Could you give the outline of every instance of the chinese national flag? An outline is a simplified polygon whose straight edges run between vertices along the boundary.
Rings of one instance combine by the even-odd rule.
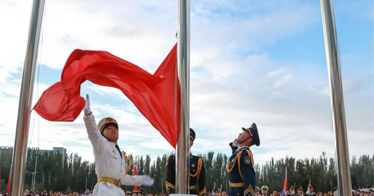
[[[165,138],[175,149],[179,133],[180,111],[180,92],[177,74],[177,55],[176,57],[177,43],[173,48],[165,59],[153,75],[134,64],[119,58],[105,51],[76,50],[72,52],[67,61],[62,72],[61,81],[54,84],[44,92],[34,107],[35,111],[44,118],[51,121],[74,121],[79,115],[85,104],[85,99],[80,96],[80,85],[87,80],[99,85],[117,88],[123,92],[134,104],[138,109],[149,121]]]

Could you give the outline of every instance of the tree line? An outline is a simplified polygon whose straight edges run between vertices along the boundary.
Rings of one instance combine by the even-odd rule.
[[[25,180],[26,186],[31,188],[32,182],[32,173],[35,169],[36,160],[37,158],[37,169],[35,184],[35,190],[45,190],[70,191],[75,190],[82,192],[86,187],[92,190],[97,181],[94,164],[87,161],[83,161],[81,156],[77,154],[62,154],[58,152],[46,151],[42,153],[34,149],[29,149],[27,158]],[[279,192],[283,186],[286,168],[287,168],[288,186],[303,186],[304,190],[310,181],[316,191],[326,192],[337,187],[336,163],[334,158],[326,158],[324,151],[319,158],[303,159],[296,160],[295,158],[286,156],[284,159],[276,160],[273,158],[262,165],[255,164],[256,180],[257,186],[267,185],[270,190],[277,189]],[[149,155],[143,156],[129,156],[133,161],[129,174],[133,174],[133,165],[137,166],[138,175],[147,174],[156,180],[152,187],[142,187],[146,192],[157,193],[165,193],[165,176],[166,162],[169,155],[164,154],[152,160]],[[211,191],[215,187],[228,191],[228,176],[226,168],[229,158],[226,154],[210,152],[202,155],[206,171],[206,181],[207,191]],[[362,155],[358,158],[352,157],[350,166],[352,185],[352,189],[374,187],[374,154],[372,155]],[[12,150],[9,149],[0,151],[0,190],[6,190],[8,179],[12,158]],[[121,186],[125,190],[131,191],[135,188],[131,186]]]

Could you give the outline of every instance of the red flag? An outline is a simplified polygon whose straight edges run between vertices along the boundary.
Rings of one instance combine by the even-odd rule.
[[[61,81],[54,84],[44,92],[34,107],[35,111],[44,118],[51,121],[74,121],[79,115],[85,104],[85,99],[80,96],[80,85],[87,80],[99,85],[117,88],[123,92],[149,121],[165,138],[175,149],[179,133],[180,111],[180,92],[177,74],[177,57],[176,55],[177,43],[171,51],[153,75],[139,67],[125,60],[119,58],[107,52],[103,51],[76,50],[72,52],[67,61],[62,72]]]
[[[287,168],[286,166],[285,177],[284,184],[282,192],[282,196],[285,196],[285,193],[287,189]]]
[[[138,175],[137,174],[137,166],[134,166],[134,176]],[[138,191],[138,186],[134,186],[134,191]]]
[[[11,177],[11,171],[9,174],[7,188],[7,195],[10,195],[10,191]]]

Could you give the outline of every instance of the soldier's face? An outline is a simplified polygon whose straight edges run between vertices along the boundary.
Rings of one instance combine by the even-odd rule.
[[[262,189],[262,194],[268,194],[268,190],[264,189]]]
[[[193,142],[194,141],[190,140],[190,148],[193,146]]]
[[[250,139],[247,138],[251,135],[246,131],[242,131],[239,135],[237,139],[237,140],[240,145],[243,141],[244,144],[248,144],[246,143],[250,144],[252,142],[252,138],[248,138]]]
[[[103,133],[105,136],[106,137],[111,140],[118,140],[119,137],[118,130],[115,126],[111,125],[110,125],[104,129]]]

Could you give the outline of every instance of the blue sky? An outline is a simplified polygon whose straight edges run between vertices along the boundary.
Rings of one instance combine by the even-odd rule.
[[[330,97],[320,6],[318,1],[224,1],[203,0],[191,2],[191,45],[190,124],[198,136],[192,150],[194,154],[212,151],[230,154],[228,143],[237,137],[243,127],[248,127],[253,121],[258,125],[262,146],[252,148],[256,163],[263,163],[273,157],[277,159],[290,156],[302,159],[320,156],[324,150],[330,158],[335,156],[334,134],[332,128]],[[104,50],[136,64],[151,73],[155,71],[177,40],[175,36],[178,26],[178,1],[139,1],[121,0],[114,1],[92,0],[75,1],[71,0],[46,0],[41,40],[36,71],[33,104],[46,88],[59,81],[63,66],[70,53],[75,49]],[[374,38],[374,3],[370,0],[354,1],[342,0],[333,2],[334,7],[343,81],[346,118],[350,157],[374,153]],[[14,142],[22,71],[31,12],[31,1],[2,0],[0,4],[0,25],[5,28],[0,33],[0,124],[1,146],[13,146]],[[153,157],[172,152],[172,148],[119,90],[98,86],[86,81],[82,86],[81,95],[90,94],[92,109],[98,121],[105,116],[112,116],[120,122],[120,147],[133,155],[149,155]],[[30,121],[29,146],[50,149],[54,147],[65,147],[70,152],[78,153],[86,160],[93,161],[92,148],[86,134],[81,114],[74,122],[48,122],[33,112]]]

